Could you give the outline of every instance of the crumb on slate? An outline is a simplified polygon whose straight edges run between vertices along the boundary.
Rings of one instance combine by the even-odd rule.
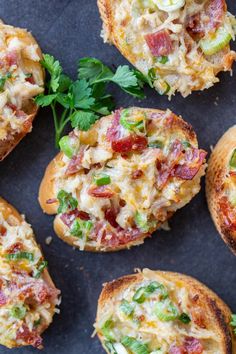
[[[52,236],[48,236],[45,240],[45,243],[48,245],[50,245],[52,241]]]

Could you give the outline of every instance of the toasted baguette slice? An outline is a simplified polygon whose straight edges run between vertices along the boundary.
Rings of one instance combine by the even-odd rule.
[[[236,255],[236,195],[235,191],[236,185],[236,167],[230,166],[230,162],[233,154],[236,148],[236,126],[233,126],[222,136],[216,145],[211,155],[207,172],[206,181],[206,192],[209,209],[213,220],[218,231],[225,242]]]
[[[32,35],[24,29],[18,28],[3,24],[0,20],[0,33],[1,45],[0,49],[1,59],[1,77],[5,80],[1,82],[0,105],[0,161],[4,159],[20,141],[32,128],[32,123],[38,109],[32,98],[44,91],[44,70],[39,62],[42,57],[41,51],[36,41]]]
[[[1,245],[0,260],[0,282],[1,286],[0,295],[1,312],[0,317],[1,330],[0,337],[0,344],[10,348],[25,346],[31,345],[38,348],[42,348],[42,341],[41,334],[49,325],[52,321],[56,306],[58,303],[58,296],[60,291],[56,289],[46,267],[47,266],[40,249],[35,240],[31,227],[19,213],[9,204],[0,197],[0,241]]]
[[[235,38],[234,31],[234,16],[227,12],[226,0],[202,0],[200,5],[199,0],[177,1],[171,6],[169,2],[158,0],[149,1],[133,0],[97,0],[98,5],[103,23],[103,29],[102,34],[104,41],[115,45],[124,57],[153,82],[153,86],[161,95],[166,94],[170,97],[178,91],[185,97],[194,91],[207,89],[219,81],[217,74],[221,71],[230,71],[233,63],[236,58],[236,53],[230,50],[229,42],[231,38]],[[217,39],[213,40],[214,32]]]
[[[233,354],[235,349],[235,338],[230,327],[231,312],[227,305],[214,293],[203,284],[191,277],[182,274],[144,269],[143,272],[126,276],[105,284],[99,299],[95,326],[97,334],[104,348],[107,353],[127,354],[135,352],[134,347],[142,349],[142,353],[168,353],[173,354],[177,353],[212,354]]]
[[[121,109],[108,116],[101,119],[87,132],[80,132],[75,130],[63,140],[62,148],[64,152],[59,153],[47,168],[40,187],[39,196],[39,201],[43,211],[49,214],[57,214],[54,223],[54,228],[57,235],[69,244],[82,250],[97,251],[116,251],[140,244],[164,223],[168,220],[175,211],[188,203],[200,189],[200,179],[205,170],[205,151],[198,149],[196,136],[191,126],[170,111],[164,111],[134,107],[127,109]],[[137,125],[141,124],[139,129]]]

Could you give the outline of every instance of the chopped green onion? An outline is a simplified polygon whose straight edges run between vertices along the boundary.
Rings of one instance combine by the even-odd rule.
[[[230,165],[231,168],[235,169],[236,167],[236,150],[235,148],[231,156],[229,165]]]
[[[112,343],[108,341],[105,341],[104,344],[106,348],[110,354],[118,354],[115,349]]]
[[[164,147],[164,143],[161,141],[159,140],[155,140],[157,141],[150,142],[148,145],[148,147],[153,148],[157,148],[162,149]]]
[[[101,331],[104,337],[110,341],[113,342],[115,341],[115,338],[112,330],[114,326],[114,322],[110,319],[108,320],[104,323],[104,324],[101,329]]]
[[[72,144],[72,139],[68,136],[64,136],[60,139],[59,144],[60,150],[69,158],[71,159],[73,156],[75,152],[75,146],[76,145]]]
[[[200,46],[202,50],[205,55],[213,55],[220,51],[220,50],[224,49],[225,46],[227,46],[232,38],[231,34],[228,32],[224,26],[218,28],[214,34],[208,36],[200,40]]]
[[[236,314],[232,314],[231,316],[231,320],[230,324],[232,327],[235,335],[236,333]]]
[[[78,205],[78,201],[74,198],[73,198],[71,193],[67,193],[66,191],[62,190],[61,189],[57,196],[57,198],[59,202],[59,206],[57,212],[58,214],[63,213],[67,213],[65,212],[71,211],[76,209]]]
[[[120,123],[124,128],[129,130],[131,131],[135,129],[142,130],[144,129],[144,120],[140,120],[138,121],[132,120],[132,118],[130,115],[130,110],[128,109],[126,109],[122,111],[120,119]]]
[[[179,315],[179,314],[178,310],[170,300],[171,299],[164,299],[166,300],[161,301],[156,304],[155,311],[156,314],[160,321],[172,321],[177,319]]]
[[[6,258],[7,260],[11,260],[15,261],[25,259],[31,262],[35,261],[34,260],[34,256],[33,253],[25,252],[23,252],[19,251],[19,252],[8,254],[7,253]]]
[[[162,284],[155,281],[153,282],[151,282],[148,286],[144,287],[140,287],[135,293],[133,297],[133,301],[140,303],[143,303],[147,298],[149,296],[153,293],[158,290],[158,291],[160,294],[162,299],[166,299],[168,297],[168,293],[166,289]]]
[[[121,305],[120,303],[120,308],[121,310],[125,315],[130,316],[133,314],[134,310],[133,306],[126,300],[122,300]]]
[[[137,302],[138,303],[143,303],[146,299],[146,295],[145,290],[146,292],[146,287],[140,287],[135,293],[133,297],[133,301]]]
[[[191,147],[191,144],[187,141],[183,141],[182,144],[185,148],[187,148]]]
[[[38,277],[39,279],[44,269],[47,267],[48,263],[47,261],[41,261],[39,265],[38,266],[38,267],[35,273],[34,272],[34,277],[38,279]]]
[[[149,231],[149,227],[147,219],[147,215],[137,212],[136,213],[134,219],[137,226],[141,231],[146,233],[147,232]]]
[[[157,62],[162,63],[160,64],[165,64],[169,61],[168,56],[159,56],[161,57],[157,57]]]
[[[71,227],[70,234],[76,237],[83,238],[84,236],[87,237],[89,233],[93,226],[93,225],[92,221],[88,220],[89,221],[80,220],[82,219],[77,218],[73,223]]]
[[[22,306],[15,306],[11,308],[10,312],[12,317],[19,319],[23,319],[25,316],[27,311],[26,307]]]
[[[155,87],[159,94],[162,95],[167,94],[170,90],[170,86],[166,81],[162,79],[158,79],[155,83]]]
[[[149,69],[148,73],[148,77],[152,80],[154,81],[155,80],[159,78],[159,77],[155,68],[150,68],[152,69]]]
[[[181,313],[178,319],[185,324],[187,324],[191,322],[191,318],[187,315],[189,314],[183,313]]]
[[[126,337],[122,338],[121,343],[127,348],[134,354],[149,354],[150,352],[148,349],[147,345],[139,341],[132,337],[124,336]]]
[[[111,183],[111,179],[110,176],[104,173],[99,173],[101,174],[95,174],[93,178],[95,183],[96,183],[97,186],[102,186],[107,185]]]
[[[0,90],[1,92],[4,88],[4,86],[8,78],[11,78],[12,76],[10,72],[7,72],[5,76],[1,76],[0,74]]]

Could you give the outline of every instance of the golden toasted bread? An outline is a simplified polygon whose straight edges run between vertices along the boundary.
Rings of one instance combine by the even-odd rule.
[[[144,268],[143,272],[122,277],[109,283],[105,284],[99,299],[95,326],[97,334],[106,352],[121,354],[131,353],[136,346],[145,353],[180,353],[233,354],[235,350],[235,337],[230,327],[231,317],[231,312],[227,305],[214,293],[204,285],[192,277],[177,273],[158,271],[152,271]]]
[[[171,112],[133,107],[133,108],[117,110],[114,114],[101,119],[87,132],[81,132],[75,129],[69,136],[63,138],[62,150],[49,165],[46,171],[39,190],[39,201],[43,211],[49,214],[57,214],[54,223],[54,228],[57,235],[68,243],[83,250],[96,251],[116,251],[140,244],[149,236],[169,219],[176,210],[187,204],[200,189],[200,178],[204,174],[206,153],[198,148],[196,136],[191,126]]]
[[[235,37],[234,30],[235,17],[228,12],[225,0],[204,0],[200,2],[195,0],[168,2],[160,0],[147,1],[135,0],[97,0],[98,6],[103,23],[103,29],[102,34],[104,41],[115,45],[124,57],[153,82],[153,86],[161,95],[166,94],[170,97],[178,91],[185,97],[193,91],[207,89],[219,81],[217,74],[221,71],[230,71],[233,63],[236,58],[236,53],[230,50],[229,41]]]
[[[36,95],[42,93],[44,89],[44,70],[39,62],[42,56],[41,51],[34,37],[26,30],[6,25],[0,22],[0,34],[1,44],[0,48],[1,58],[1,82],[0,105],[0,161],[4,159],[20,141],[32,128],[32,123],[38,109],[33,99]]]
[[[209,164],[206,177],[206,192],[209,209],[213,220],[218,231],[226,243],[236,255],[236,201],[235,197],[236,177],[236,165],[233,164],[233,155],[236,148],[236,126],[233,126],[220,138],[213,151],[209,160]]]
[[[41,334],[49,325],[52,321],[56,306],[58,303],[58,296],[60,292],[56,289],[47,269],[47,262],[45,262],[39,246],[36,243],[31,227],[19,213],[9,204],[0,197],[0,227],[1,249],[0,256],[1,310],[0,321],[1,325],[0,344],[10,348],[25,346],[31,345],[38,348],[42,348],[42,341]]]

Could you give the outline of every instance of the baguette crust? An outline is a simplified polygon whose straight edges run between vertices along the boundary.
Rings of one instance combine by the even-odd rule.
[[[20,224],[25,221],[24,220],[24,219],[14,207],[2,198],[0,196],[0,213],[2,213],[4,219],[7,220],[13,217],[17,219]],[[56,305],[59,301],[55,299],[51,301],[50,306],[48,309],[49,315],[47,318],[47,321],[41,321],[41,322],[38,328],[38,334],[41,335],[48,327],[52,321],[53,320],[53,316],[55,312]],[[50,289],[53,289],[57,295],[60,293],[56,288],[54,283],[47,269],[48,268],[44,268],[41,274],[41,279],[48,285]],[[5,343],[0,343],[10,348],[25,346],[29,345],[29,343],[28,343],[17,345],[17,343],[15,343],[11,342],[7,344]],[[40,250],[41,252],[41,246],[37,245]],[[40,349],[43,346],[39,346]]]
[[[23,104],[21,108],[28,117],[24,120],[24,124],[19,132],[13,129],[8,132],[7,136],[3,139],[0,138],[0,161],[2,161],[16,146],[25,136],[27,133],[31,132],[32,128],[32,124],[35,117],[38,111],[38,107],[32,99],[27,99],[21,104]],[[0,33],[6,29],[8,29],[10,33],[9,38],[11,38],[14,32],[14,38],[17,38],[22,43],[26,46],[32,47],[37,45],[37,50],[36,48],[35,53],[41,60],[42,56],[42,52],[37,42],[30,32],[24,29],[14,27],[3,24],[0,20]],[[41,86],[45,79],[45,72],[38,60],[36,61],[30,59],[24,55],[22,55],[21,60],[21,64],[24,68],[24,70],[28,72],[33,74],[35,78],[35,82]]]
[[[60,189],[65,189],[62,187],[58,187],[58,181],[66,181],[68,187],[74,194],[74,188],[79,191],[82,187],[76,178],[80,178],[81,170],[73,176],[67,176],[65,172],[61,172],[68,168],[68,163],[63,153],[59,153],[50,163],[47,168],[39,189],[39,202],[44,212],[51,215],[56,214],[59,206],[57,195]],[[170,133],[164,133],[171,135],[171,131],[179,131],[183,140],[187,140],[195,149],[197,146],[197,139],[192,127],[180,118],[169,111],[165,112],[160,110],[148,109],[142,109],[135,107],[130,109],[142,112],[150,117],[153,115],[162,117],[163,121],[167,119],[169,113],[171,122],[169,127],[167,123],[166,131],[170,129]],[[114,115],[111,115],[98,120],[89,132],[80,132],[80,144],[85,144],[79,149],[82,149],[84,145],[89,148],[96,149],[97,144],[100,146],[97,142],[98,136],[106,136],[106,129],[104,134],[104,127],[109,127],[112,123]],[[116,251],[143,243],[144,239],[151,234],[143,231],[139,236],[126,243],[122,243],[114,246],[114,244],[104,246],[102,245],[97,246],[95,243],[86,243],[83,249],[89,251]],[[79,238],[68,234],[68,227],[62,220],[60,214],[55,217],[54,224],[54,230],[59,237],[70,245],[80,248],[77,242]],[[186,181],[186,187],[189,192],[183,193],[180,198],[184,197],[183,205],[189,202],[195,193],[188,183],[193,183],[195,190],[199,189],[199,181],[200,175],[204,174],[204,165],[193,181]],[[106,152],[114,154],[111,150],[110,144],[105,138],[101,138],[105,147]],[[119,154],[116,154],[101,164],[104,165],[109,161],[119,161]],[[174,210],[168,210],[165,221],[173,215]],[[158,120],[149,118],[155,126],[158,125]],[[89,213],[88,209],[84,209],[79,202],[81,210],[84,212]],[[91,177],[86,177],[88,185]],[[89,170],[86,166],[86,176]],[[71,190],[70,184],[75,187]],[[92,163],[90,171],[92,174]],[[136,168],[139,168],[136,162]],[[96,203],[96,197],[93,202]],[[151,232],[155,231],[155,227]]]
[[[196,1],[196,13],[193,12],[193,6],[194,0],[187,2],[183,11],[179,10],[179,19],[174,19],[182,25],[182,29],[175,32],[174,25],[168,27],[169,19],[168,14],[171,19],[172,12],[168,13],[160,10],[157,6],[153,8],[151,3],[141,6],[143,13],[136,20],[133,9],[135,2],[122,0],[117,1],[107,0],[97,0],[98,7],[103,24],[103,29],[102,34],[104,41],[114,45],[129,62],[146,75],[148,75],[150,69],[156,70],[157,76],[167,82],[170,87],[165,93],[170,97],[178,90],[184,97],[188,96],[193,91],[206,89],[214,85],[219,79],[216,75],[222,71],[230,71],[236,58],[236,53],[230,50],[229,44],[222,50],[211,56],[207,56],[203,51],[198,58],[198,53],[201,49],[199,45],[199,38],[191,34],[191,30],[186,27],[188,22],[192,20],[197,22],[199,13],[198,1]],[[182,59],[178,63],[174,59],[168,68],[168,62],[163,65],[156,65],[154,57],[159,57],[150,52],[150,47],[146,44],[145,36],[150,33],[157,33],[163,31],[163,28],[168,32],[178,37],[181,44],[185,43],[185,51],[181,52],[179,46],[172,43],[175,48],[176,56]],[[192,50],[194,59],[189,63],[189,55],[186,61],[186,65],[182,67],[182,62],[185,54]],[[227,13],[227,8],[225,3],[221,15],[220,21],[228,23],[228,18],[224,19]],[[159,89],[158,79],[154,79],[154,86],[161,95],[163,91]],[[169,75],[177,75],[178,81],[169,80]],[[197,70],[197,68],[200,62],[205,69]],[[136,0],[136,7],[143,3]],[[165,45],[160,37],[160,43],[156,45]],[[184,10],[187,15],[183,21],[183,16]],[[213,11],[218,11],[214,7],[214,1],[212,7]],[[191,8],[189,15],[187,12],[188,7]],[[156,11],[157,15],[156,22],[154,15]],[[164,22],[168,18],[166,28]],[[213,17],[218,15],[213,12]],[[148,10],[148,5],[150,8],[150,13]],[[207,28],[205,34],[207,37]],[[167,54],[158,54],[161,56]],[[184,70],[185,74],[181,75]]]
[[[224,354],[234,354],[236,347],[236,343],[234,334],[230,326],[231,316],[231,311],[227,305],[211,290],[197,280],[189,276],[173,272],[157,271],[152,271],[145,269],[144,272],[150,272],[162,278],[177,284],[182,283],[189,293],[190,294],[198,298],[198,304],[206,316],[206,322],[210,326],[210,330],[213,330],[215,335],[219,338],[219,353]],[[125,276],[111,282],[105,284],[98,301],[97,314],[95,328],[99,322],[100,324],[104,314],[107,310],[118,298],[121,299],[121,295],[129,288],[143,281],[145,276],[141,273]],[[102,333],[97,329],[97,334],[107,353],[109,353],[104,345]],[[212,352],[208,347],[209,353],[214,353]],[[154,275],[152,280],[156,280]]]
[[[234,254],[236,254],[236,232],[232,228],[230,224],[226,223],[222,210],[219,203],[224,191],[224,183],[226,178],[229,174],[228,168],[230,159],[233,151],[236,147],[236,126],[233,126],[222,136],[216,145],[212,153],[210,158],[206,176],[206,193],[208,205],[212,218],[217,229],[224,241]]]

